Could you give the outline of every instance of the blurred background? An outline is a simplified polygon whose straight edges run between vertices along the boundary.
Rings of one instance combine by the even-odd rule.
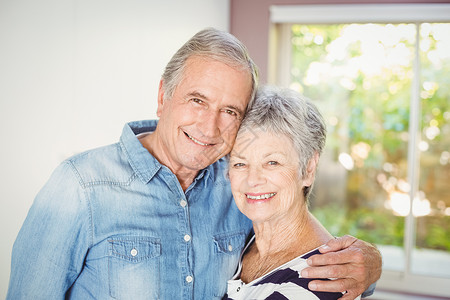
[[[326,119],[328,131],[327,145],[321,160],[310,208],[333,235],[350,234],[376,244],[384,257],[383,274],[373,299],[450,299],[450,33],[450,1],[396,1],[202,0],[130,1],[78,0],[0,0],[0,135],[2,142],[0,153],[1,204],[0,217],[0,299],[5,298],[9,277],[12,245],[36,194],[58,164],[72,154],[118,141],[124,122],[155,118],[157,89],[165,65],[180,46],[201,28],[214,27],[231,32],[244,42],[261,70],[261,82],[287,86],[303,93],[318,105]]]

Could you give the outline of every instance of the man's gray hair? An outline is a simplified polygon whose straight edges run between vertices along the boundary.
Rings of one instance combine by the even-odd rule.
[[[165,91],[164,100],[170,99],[182,78],[185,65],[188,58],[192,56],[201,56],[222,62],[234,68],[239,68],[248,71],[252,79],[252,91],[250,100],[247,108],[251,105],[255,95],[258,83],[258,71],[257,67],[249,56],[247,48],[235,37],[229,33],[212,28],[207,28],[197,33],[190,39],[176,52],[167,65],[162,76],[163,82],[163,87]]]
[[[323,118],[316,106],[310,100],[298,93],[290,89],[265,86],[258,89],[255,99],[252,105],[249,109],[241,125],[239,131],[260,129],[264,131],[288,137],[292,142],[299,157],[300,164],[299,169],[299,173],[302,178],[305,176],[308,162],[314,157],[315,153],[321,154],[325,145],[326,137],[326,126]],[[305,199],[307,199],[311,191],[312,186],[304,188]]]

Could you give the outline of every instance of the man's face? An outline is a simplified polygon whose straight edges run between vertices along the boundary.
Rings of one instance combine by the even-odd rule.
[[[198,56],[194,56],[187,59],[182,79],[176,88],[171,99],[163,101],[164,89],[160,87],[157,112],[159,117],[158,132],[160,144],[159,149],[163,151],[163,162],[175,173],[182,171],[197,171],[204,168],[230,152],[232,147],[241,121],[251,94],[252,81],[249,72],[232,67],[219,61]]]

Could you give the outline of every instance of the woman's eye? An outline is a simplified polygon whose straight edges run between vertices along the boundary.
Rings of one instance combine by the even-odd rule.
[[[271,165],[278,165],[278,162],[274,161],[269,161],[268,164]]]
[[[237,168],[245,166],[245,164],[243,163],[236,163],[232,165],[234,166],[233,167]]]

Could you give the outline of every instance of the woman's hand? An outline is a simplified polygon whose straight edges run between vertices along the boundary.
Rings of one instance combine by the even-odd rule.
[[[302,271],[302,276],[306,278],[336,278],[336,280],[327,281],[315,280],[309,283],[309,289],[317,291],[340,292],[346,292],[341,299],[345,300],[354,299],[367,290],[369,286],[380,278],[382,263],[381,254],[375,246],[351,236],[347,235],[345,236],[331,240],[319,249],[322,254],[311,256],[307,261],[310,266]]]

